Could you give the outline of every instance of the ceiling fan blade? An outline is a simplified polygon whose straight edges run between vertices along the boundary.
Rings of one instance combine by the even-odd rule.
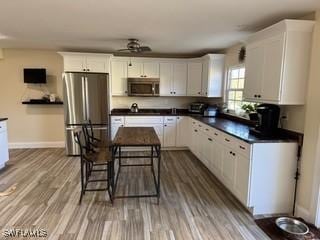
[[[140,46],[139,49],[140,52],[145,52],[152,51],[150,47],[146,46]]]
[[[121,52],[122,51],[132,51],[129,49],[118,49],[117,51]]]

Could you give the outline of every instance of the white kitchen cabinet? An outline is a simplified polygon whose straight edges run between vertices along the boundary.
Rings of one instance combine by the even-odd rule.
[[[111,140],[113,140],[117,132],[120,127],[124,127],[124,125],[122,124],[112,124],[111,129]]]
[[[225,60],[225,55],[223,54],[208,54],[201,58],[203,59],[202,66],[202,82],[201,95],[207,97],[222,97],[223,95],[223,87],[225,63],[224,58]]]
[[[185,147],[189,146],[190,138],[191,131],[190,130],[191,125],[190,124],[189,117],[183,116],[178,116],[177,119],[177,125],[176,142],[176,146],[179,147]]]
[[[187,63],[185,62],[177,62],[173,63],[173,89],[172,89],[175,96],[186,96],[187,92],[187,77],[188,79],[187,70]]]
[[[304,104],[309,68],[312,34],[314,22],[305,20],[284,20],[280,22],[254,34],[248,39],[247,43],[246,64],[245,62],[246,72],[246,79],[244,89],[244,97],[246,100],[259,102],[270,103],[285,105],[299,105]]]
[[[187,83],[187,63],[181,62],[183,63],[173,62],[163,62],[161,63],[160,64],[160,95],[163,96],[184,96],[186,95]]]
[[[187,90],[187,95],[190,96],[201,96],[202,80],[202,62],[188,62],[188,71]]]
[[[168,116],[164,117],[164,139],[163,143],[164,147],[175,147],[176,145],[176,122],[177,120],[175,116]]]
[[[248,194],[249,186],[250,166],[250,158],[246,156],[244,156],[236,152],[235,167],[234,188],[234,192],[238,199],[246,206],[248,206]]]
[[[128,77],[127,68],[127,62],[126,60],[118,59],[112,59],[111,64],[111,83],[112,95],[115,96],[126,96],[128,91],[127,90],[127,75]]]
[[[220,145],[223,149],[222,158],[223,158],[222,165],[222,174],[223,182],[227,188],[229,188],[230,191],[233,192],[235,177],[235,162],[236,158],[235,154],[231,149],[231,148],[224,146]]]
[[[110,60],[112,56],[111,54],[102,54],[86,53],[64,52],[58,52],[63,56],[64,64],[64,71],[67,72],[84,72],[105,73],[109,73],[110,69]]]
[[[159,78],[159,62],[142,60],[137,59],[137,61],[133,60],[130,65],[128,63],[128,77],[133,78],[140,78],[144,77],[151,78]]]
[[[7,125],[6,121],[0,121],[0,169],[4,167],[5,167],[6,162],[9,160],[8,141],[7,130]]]

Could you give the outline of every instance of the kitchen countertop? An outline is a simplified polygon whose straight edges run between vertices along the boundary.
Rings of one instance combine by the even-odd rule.
[[[3,121],[5,121],[9,119],[7,118],[0,118],[0,122]]]
[[[285,130],[280,129],[278,135],[274,137],[270,138],[259,137],[254,135],[249,132],[251,127],[243,123],[234,120],[230,120],[222,117],[205,117],[199,114],[190,114],[187,109],[177,109],[176,114],[172,114],[170,109],[139,109],[139,113],[131,113],[129,109],[113,109],[110,115],[113,116],[188,116],[205,124],[212,127],[231,135],[232,136],[249,143],[261,143],[284,142],[297,142],[302,134],[294,133],[289,133]]]

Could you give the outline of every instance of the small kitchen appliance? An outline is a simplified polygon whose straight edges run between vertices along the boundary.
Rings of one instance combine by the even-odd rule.
[[[203,116],[208,117],[216,117],[218,113],[218,107],[216,106],[208,106],[204,111]]]
[[[159,96],[160,86],[160,79],[158,78],[147,78],[144,74],[143,76],[142,74],[140,78],[129,78],[127,79],[128,89],[128,96],[146,96],[144,97],[151,96]]]
[[[276,135],[277,134],[280,111],[280,110],[279,106],[271,104],[260,104],[257,108],[256,110],[258,115],[259,120],[258,123],[255,128],[250,130],[250,132],[256,135],[263,137],[272,137]]]
[[[133,103],[131,106],[130,111],[133,113],[138,113],[139,110],[138,105],[137,103]]]
[[[199,102],[193,102],[195,103],[191,103],[189,106],[188,112],[189,111],[191,113],[203,114],[206,108],[207,108],[207,104]]]

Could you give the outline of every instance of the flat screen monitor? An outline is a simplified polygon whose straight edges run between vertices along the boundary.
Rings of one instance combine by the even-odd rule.
[[[46,83],[46,69],[42,68],[25,68],[24,71],[24,83],[40,84],[45,83]]]

